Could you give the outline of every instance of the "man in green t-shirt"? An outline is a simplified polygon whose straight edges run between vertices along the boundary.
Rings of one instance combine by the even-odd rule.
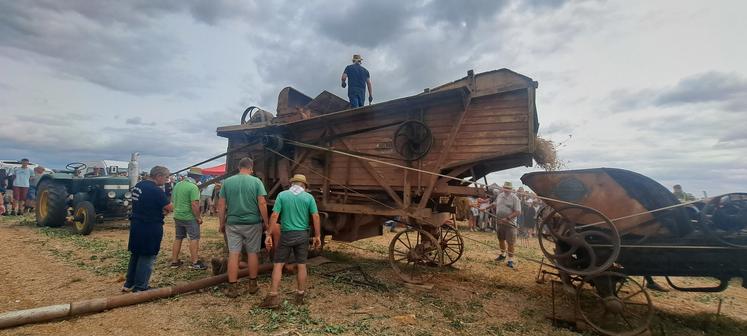
[[[267,193],[261,180],[251,175],[253,171],[253,161],[249,158],[242,158],[239,163],[239,173],[225,180],[219,194],[217,209],[219,216],[220,232],[225,234],[229,255],[227,266],[228,280],[229,284],[225,292],[225,296],[233,298],[240,296],[237,286],[239,265],[242,247],[246,248],[249,272],[249,281],[248,292],[255,295],[259,290],[256,279],[258,272],[258,253],[260,249],[262,232],[269,227],[267,204],[265,198]]]
[[[313,247],[317,248],[321,245],[320,234],[320,218],[314,197],[309,193],[305,191],[307,184],[305,176],[297,173],[291,180],[291,187],[277,196],[270,219],[271,232],[275,230],[280,217],[280,237],[278,245],[275,250],[271,290],[259,307],[276,309],[280,304],[278,293],[282,275],[282,270],[285,263],[293,263],[297,265],[297,291],[295,295],[295,303],[299,305],[303,304],[307,274],[306,262],[309,245],[309,216],[313,219],[314,232]],[[265,245],[272,246],[272,241],[268,234]],[[292,252],[294,258],[289,258]]]
[[[201,211],[199,204],[200,194],[199,189],[194,182],[202,176],[190,172],[186,178],[175,185],[172,191],[172,203],[174,207],[175,238],[172,250],[172,256],[170,266],[173,268],[177,268],[183,264],[179,257],[183,239],[188,237],[191,262],[190,269],[203,270],[207,269],[206,265],[200,260],[198,254],[200,234],[200,225],[202,224]]]

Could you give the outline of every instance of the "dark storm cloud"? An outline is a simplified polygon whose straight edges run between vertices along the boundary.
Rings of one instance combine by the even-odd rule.
[[[747,110],[747,78],[737,73],[730,73],[712,71],[696,74],[683,78],[673,86],[658,88],[648,88],[635,91],[621,90],[616,91],[611,94],[612,107],[613,111],[629,111],[649,107],[674,107],[699,104],[711,105],[726,111],[743,112]]]
[[[234,17],[243,13],[239,2],[227,1],[203,2],[199,1],[16,1],[0,2],[0,53],[12,59],[22,59],[46,65],[69,77],[88,81],[115,90],[138,94],[150,94],[169,93],[199,86],[198,80],[180,68],[178,56],[185,53],[186,48],[179,39],[163,31],[157,20],[170,13],[189,12],[195,21],[211,25],[223,18]],[[180,88],[176,89],[174,83],[179,83]]]
[[[342,43],[360,47],[371,48],[390,42],[398,37],[413,14],[411,4],[396,0],[387,0],[385,1],[365,1],[349,2],[347,6],[320,6],[308,11],[307,19],[313,20],[321,34],[331,39]],[[314,20],[315,15],[319,15],[318,19]]]

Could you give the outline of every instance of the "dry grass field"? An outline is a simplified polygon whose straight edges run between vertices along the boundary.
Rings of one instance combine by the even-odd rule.
[[[281,310],[271,311],[255,308],[269,287],[269,276],[260,276],[261,294],[233,299],[225,298],[217,288],[71,319],[24,326],[0,331],[4,335],[306,335],[332,334],[353,335],[563,335],[595,334],[589,331],[574,331],[561,327],[555,328],[547,317],[552,312],[550,283],[537,284],[538,265],[521,258],[515,271],[494,261],[496,240],[491,233],[465,232],[466,244],[464,255],[453,267],[442,269],[429,287],[405,286],[390,268],[385,252],[393,233],[387,232],[382,236],[347,244],[328,241],[323,255],[334,262],[311,268],[308,304],[299,308],[286,302]],[[126,222],[105,223],[97,227],[90,236],[75,236],[66,228],[37,228],[32,217],[0,217],[0,308],[2,312],[119,294],[128,260]],[[650,334],[656,335],[747,335],[747,292],[736,280],[729,289],[721,293],[652,293],[656,311]],[[170,248],[173,242],[173,222],[167,220],[162,247],[151,282],[155,286],[164,286],[209,276],[211,272],[168,268]],[[205,260],[221,255],[222,241],[215,218],[208,218],[203,226],[202,255]],[[571,297],[559,290],[556,297],[557,311],[569,317],[573,310]],[[541,255],[533,240],[523,240],[519,253],[522,258],[540,259]],[[364,280],[359,272],[344,271],[328,277],[323,274],[357,265],[370,279],[369,283],[353,283],[351,279]],[[293,279],[285,278],[282,287],[289,300]],[[720,300],[722,304],[720,317],[715,315]],[[185,244],[182,259],[187,259]]]

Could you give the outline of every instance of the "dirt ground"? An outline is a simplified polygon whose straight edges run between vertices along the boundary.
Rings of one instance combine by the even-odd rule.
[[[387,232],[382,236],[348,244],[328,241],[323,255],[334,262],[311,269],[308,305],[298,308],[286,302],[281,310],[269,311],[255,308],[270,285],[268,276],[260,276],[261,293],[256,296],[245,296],[235,300],[224,297],[217,288],[71,319],[18,327],[0,331],[0,335],[214,335],[268,335],[342,334],[347,335],[573,335],[593,333],[553,327],[547,318],[552,312],[551,283],[536,283],[539,266],[522,258],[515,270],[493,261],[497,251],[479,242],[494,246],[497,242],[492,233],[462,232],[466,238],[464,255],[453,267],[440,270],[430,288],[404,285],[389,266],[385,252],[394,234]],[[128,258],[127,248],[127,222],[101,224],[88,237],[72,235],[68,228],[39,228],[34,226],[32,216],[22,217],[0,217],[0,256],[0,312],[64,303],[85,299],[119,295]],[[736,280],[729,289],[720,293],[651,293],[656,309],[651,335],[747,335],[747,292]],[[151,282],[155,286],[164,286],[209,276],[209,271],[194,271],[184,267],[175,270],[168,267],[173,235],[173,222],[167,220],[164,239]],[[217,220],[209,217],[203,226],[202,257],[206,260],[221,255],[222,238],[217,231]],[[364,280],[361,274],[351,271],[327,278],[322,274],[358,265],[372,279],[373,285],[353,284],[348,279]],[[572,297],[557,289],[556,311],[570,318],[573,311]],[[539,259],[541,255],[533,240],[521,240],[519,255],[523,258]],[[292,297],[293,279],[285,278],[283,284],[286,299]],[[722,316],[715,316],[720,299]],[[188,257],[185,243],[182,260]]]

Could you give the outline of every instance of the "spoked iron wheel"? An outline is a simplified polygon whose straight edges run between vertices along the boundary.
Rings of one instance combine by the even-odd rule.
[[[747,193],[732,193],[720,197],[714,198],[707,203],[701,212],[701,225],[708,235],[723,244],[735,247],[747,247]]]
[[[538,228],[538,238],[541,249],[546,257],[558,268],[571,274],[586,275],[594,274],[608,269],[617,258],[620,251],[620,236],[615,226],[605,215],[591,208],[580,206],[569,206],[554,211],[542,220]]]
[[[584,286],[577,292],[577,307],[584,320],[593,328],[604,335],[623,336],[638,335],[649,328],[654,312],[651,298],[641,284],[623,274],[614,272],[604,272],[597,275],[586,277],[586,283],[594,287]]]
[[[464,250],[464,241],[459,232],[454,227],[445,224],[441,227],[440,232],[439,244],[443,252],[443,262],[442,266],[450,266],[460,259]]]
[[[389,245],[389,258],[391,266],[400,278],[406,282],[418,284],[424,283],[431,279],[438,271],[438,267],[442,264],[443,256],[443,252],[437,239],[427,232],[423,230],[411,228],[396,234]]]

